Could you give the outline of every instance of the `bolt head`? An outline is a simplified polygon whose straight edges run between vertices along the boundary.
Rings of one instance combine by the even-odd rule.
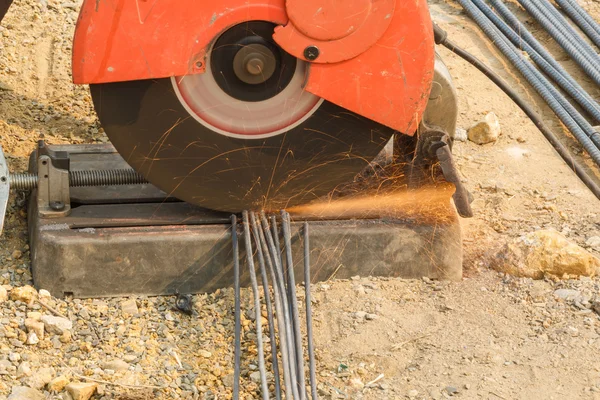
[[[49,203],[49,205],[52,210],[57,211],[61,211],[65,209],[65,205],[63,202],[59,201],[54,201]]]
[[[304,55],[307,60],[312,61],[316,60],[318,58],[320,54],[320,50],[315,46],[308,46],[304,51]]]

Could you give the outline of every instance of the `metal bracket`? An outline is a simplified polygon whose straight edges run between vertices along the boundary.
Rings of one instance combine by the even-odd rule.
[[[37,202],[39,215],[47,218],[67,216],[71,210],[70,200],[69,179],[69,170],[58,168],[54,166],[52,158],[47,155],[39,155],[37,161],[38,182],[37,193]]]
[[[0,145],[0,234],[2,234],[4,222],[6,214],[10,191],[9,172],[7,163],[4,154],[2,147]]]

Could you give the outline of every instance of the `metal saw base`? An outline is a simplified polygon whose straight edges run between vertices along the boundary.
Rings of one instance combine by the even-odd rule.
[[[36,192],[32,191],[28,211],[29,231],[34,285],[39,289],[46,289],[57,297],[72,296],[77,298],[209,292],[233,285],[232,249],[230,236],[229,215],[199,208],[171,199],[151,185],[71,188],[72,211],[67,217],[40,218],[36,208]],[[418,224],[394,220],[343,220],[310,222],[312,282],[349,278],[356,275],[369,276],[459,280],[462,276],[462,240],[459,219],[455,212],[452,222],[441,224]],[[71,170],[126,168],[126,163],[110,145],[65,145],[50,148],[70,152]],[[303,260],[299,224],[293,224],[294,261],[297,265],[297,281],[301,283]],[[242,244],[242,283],[249,284],[249,278],[245,269]]]

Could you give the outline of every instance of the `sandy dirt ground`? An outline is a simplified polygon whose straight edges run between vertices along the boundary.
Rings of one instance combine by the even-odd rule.
[[[499,90],[474,68],[444,49],[439,49],[455,80],[460,102],[459,128],[468,128],[492,110],[499,118],[503,132],[498,142],[482,146],[469,142],[456,143],[454,152],[466,185],[474,195],[474,219],[464,220],[465,278],[458,283],[360,278],[314,285],[314,319],[320,393],[323,398],[410,399],[600,399],[600,319],[597,313],[581,304],[599,295],[600,279],[534,280],[505,276],[489,269],[483,254],[507,241],[540,229],[555,229],[585,248],[588,238],[600,235],[599,202],[574,175],[525,115]],[[170,311],[170,299],[137,299],[137,313],[130,319],[124,313],[125,299],[70,301],[51,299],[52,304],[74,322],[72,338],[45,337],[38,345],[17,345],[28,312],[44,310],[12,299],[0,305],[0,399],[8,397],[15,386],[34,386],[35,378],[66,376],[69,381],[99,381],[97,399],[189,398],[220,399],[231,396],[232,348],[232,294],[230,290],[196,297],[195,302],[200,314],[196,321]],[[95,116],[87,88],[73,85],[70,76],[71,42],[79,4],[54,0],[16,0],[0,28],[0,140],[12,170],[23,170],[39,137],[50,143],[95,143],[108,141]],[[599,176],[580,147],[566,132],[549,109],[453,1],[429,0],[434,20],[447,30],[451,39],[482,59],[530,101],[562,140]],[[24,197],[12,194],[4,233],[0,240],[0,283],[10,289],[31,283]],[[600,91],[529,18],[528,25],[593,96],[600,99]],[[258,397],[258,385],[251,378],[255,362],[250,354],[244,358],[242,387],[247,399]],[[243,350],[253,353],[252,332],[248,323]],[[600,4],[596,1],[581,2],[600,20]],[[557,289],[571,289],[576,298],[561,299],[554,296]],[[51,393],[46,390],[45,398],[70,399],[66,392]]]

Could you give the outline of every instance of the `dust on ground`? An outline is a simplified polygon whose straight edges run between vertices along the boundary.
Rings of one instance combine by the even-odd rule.
[[[482,257],[485,250],[508,239],[543,228],[554,228],[581,245],[600,232],[598,201],[587,191],[524,114],[482,74],[444,49],[439,49],[455,80],[460,100],[459,126],[465,129],[493,110],[500,118],[503,134],[495,144],[481,146],[468,142],[455,144],[454,151],[466,184],[475,196],[475,218],[463,221],[465,240],[465,279],[456,283],[358,278],[315,285],[314,318],[320,387],[322,398],[413,399],[447,398],[484,399],[600,399],[600,319],[590,304],[598,294],[600,280],[535,281],[508,277],[489,270]],[[138,298],[134,316],[125,314],[126,299],[72,301],[50,300],[55,308],[75,322],[71,340],[49,335],[36,345],[18,345],[27,312],[47,312],[37,303],[30,307],[21,302],[8,301],[0,305],[0,398],[6,397],[14,385],[27,385],[51,368],[52,378],[63,374],[73,381],[91,379],[100,382],[98,398],[227,398],[231,391],[232,342],[231,291],[196,297],[197,320],[172,312],[170,298]],[[37,140],[42,137],[49,143],[94,143],[107,141],[95,116],[87,88],[70,83],[70,52],[79,3],[57,1],[16,0],[0,28],[0,140],[12,169],[22,171]],[[537,96],[453,1],[431,0],[432,17],[449,33],[451,39],[488,63],[536,107],[546,121],[589,166],[587,157]],[[0,248],[0,283],[17,287],[31,282],[23,197],[13,195]],[[247,321],[245,331],[242,387],[247,398],[256,398],[258,385],[251,379],[255,366],[252,331]],[[596,98],[600,92],[530,19],[527,24]],[[599,19],[598,2],[582,2]],[[559,289],[571,290],[572,297],[556,297]],[[117,360],[128,363],[124,370],[118,368]],[[68,398],[62,393],[47,398]]]

